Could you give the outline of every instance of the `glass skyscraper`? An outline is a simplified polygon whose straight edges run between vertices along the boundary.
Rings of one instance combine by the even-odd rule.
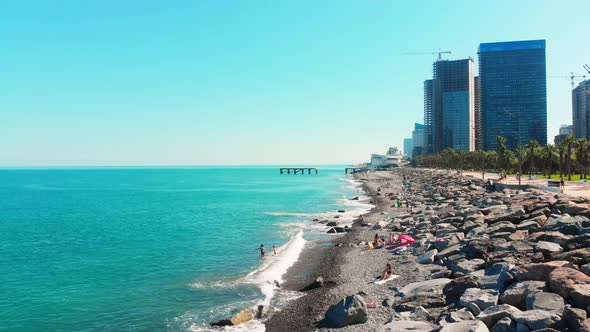
[[[573,132],[574,138],[583,138],[590,139],[590,80],[587,80],[580,83],[576,88],[572,90],[572,98]]]
[[[524,145],[534,139],[544,146],[547,142],[547,116],[545,40],[531,40],[527,41],[519,41],[488,43],[482,43],[479,47],[479,75],[480,97],[481,127],[481,139],[484,150],[495,150],[497,146],[496,136],[504,136],[507,141],[507,148],[514,150],[520,145]]]
[[[433,68],[431,115],[430,145],[433,153],[438,153],[448,148],[466,151],[473,151],[475,143],[474,131],[475,127],[474,114],[474,89],[473,58],[457,60],[440,60],[435,62]]]

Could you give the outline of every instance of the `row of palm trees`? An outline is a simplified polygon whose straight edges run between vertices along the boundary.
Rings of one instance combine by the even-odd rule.
[[[535,140],[531,140],[524,146],[517,148],[514,152],[506,148],[506,138],[497,136],[497,149],[493,151],[484,151],[480,150],[468,152],[449,148],[435,155],[419,155],[412,158],[411,162],[414,167],[431,167],[462,170],[464,169],[479,170],[483,172],[489,168],[503,173],[522,174],[526,170],[530,176],[537,173],[542,173],[549,178],[557,172],[560,178],[566,175],[570,181],[572,174],[579,173],[581,178],[586,180],[590,147],[590,141],[584,138],[576,139],[570,135],[558,145],[541,145]]]

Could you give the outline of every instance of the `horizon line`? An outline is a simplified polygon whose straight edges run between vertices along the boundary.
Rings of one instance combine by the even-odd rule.
[[[203,164],[184,164],[186,165],[178,164],[146,165],[10,165],[0,165],[0,169],[19,168],[166,168],[164,167],[175,168],[222,167],[268,167],[291,166],[299,165],[306,166],[338,166],[353,165],[356,163],[301,163],[297,164],[293,163],[279,164],[209,164],[211,165]]]

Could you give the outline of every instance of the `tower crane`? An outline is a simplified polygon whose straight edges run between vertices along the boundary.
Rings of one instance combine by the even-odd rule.
[[[583,80],[585,79],[585,75],[581,75],[575,76],[572,71],[570,76],[572,89],[573,91],[574,87],[574,79],[577,78],[581,78]]]
[[[453,52],[449,51],[443,51],[439,50],[439,51],[430,52],[426,52],[408,53],[403,53],[406,54],[416,55],[421,54],[430,54],[434,55],[438,54],[438,59],[439,61],[442,60],[442,54],[450,54]]]
[[[574,89],[575,83],[575,79],[580,79],[584,80],[585,79],[585,75],[574,75],[573,71],[572,73],[571,71],[570,76],[551,76],[549,77],[556,78],[567,78],[571,80],[571,85],[573,90]]]

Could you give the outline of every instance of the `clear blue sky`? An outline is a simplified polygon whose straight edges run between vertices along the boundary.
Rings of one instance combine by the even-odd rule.
[[[582,65],[590,62],[590,1],[327,1],[100,1],[5,1],[0,4],[0,156],[1,166],[34,165],[182,165],[308,163],[347,163],[367,161],[371,152],[384,152],[388,146],[402,146],[403,137],[409,137],[414,123],[423,121],[423,81],[431,77],[434,55],[406,55],[402,53],[443,49],[452,51],[450,58],[476,57],[479,42],[533,39],[547,39],[547,76],[583,73]],[[571,96],[569,79],[548,78],[548,136],[551,143],[561,124],[571,123]]]

